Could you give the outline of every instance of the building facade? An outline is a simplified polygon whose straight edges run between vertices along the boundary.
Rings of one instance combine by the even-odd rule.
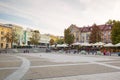
[[[80,42],[80,37],[81,39],[80,34],[81,36],[80,28],[75,25],[71,24],[73,25],[70,25],[69,30],[70,28],[70,32],[74,35],[75,39],[74,42]]]
[[[11,24],[4,24],[5,26],[10,27],[12,28],[12,32],[13,30],[17,36],[16,36],[18,40],[18,43],[14,43],[13,41],[13,45],[22,46],[23,45],[23,41],[24,37],[23,36],[23,31],[24,33],[23,27],[17,25]]]
[[[6,38],[5,40],[5,36],[8,32],[11,33],[12,32],[12,28],[10,27],[8,27],[2,24],[0,24],[0,49],[11,48],[11,42],[7,42]]]
[[[25,40],[24,38],[25,45],[30,45],[30,39],[32,36],[32,34],[33,30],[28,28],[25,30],[24,31],[24,36]]]
[[[39,31],[37,30],[35,30],[28,28],[25,30],[24,31],[24,39],[25,45],[31,45],[35,46],[31,43],[30,38],[32,38],[33,36],[36,37],[33,35],[37,35],[36,39],[37,37],[39,40],[41,36]],[[39,41],[40,44],[40,39]]]
[[[50,39],[50,35],[48,34],[41,34],[40,41],[40,47],[47,47],[49,44]]]
[[[92,30],[90,26],[86,27],[80,28],[81,36],[80,34],[81,39],[80,42],[83,43],[89,43],[89,39],[91,31]]]
[[[102,37],[102,42],[107,43],[111,43],[112,42],[111,39],[111,34],[112,26],[110,25],[99,25],[100,28],[102,32],[101,39]]]
[[[71,24],[69,28],[72,34],[73,34],[75,38],[74,42],[88,43],[89,43],[90,40],[89,39],[92,29],[92,26],[90,26],[84,27],[86,26],[82,27],[77,27],[77,26],[72,24],[72,26]],[[104,24],[105,25],[97,25],[100,29],[102,34],[101,35],[102,41],[101,42],[107,43],[111,43],[112,42],[111,39],[111,35],[112,25],[108,25]]]

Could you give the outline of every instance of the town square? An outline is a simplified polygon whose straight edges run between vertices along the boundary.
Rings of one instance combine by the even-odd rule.
[[[0,0],[0,80],[120,80],[120,0]]]

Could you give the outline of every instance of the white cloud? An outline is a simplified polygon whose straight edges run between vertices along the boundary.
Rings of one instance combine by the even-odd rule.
[[[104,24],[108,19],[119,19],[120,17],[119,12],[120,14],[119,8],[120,10],[120,1],[118,0],[34,0],[36,1],[30,0],[21,0],[17,2],[17,4],[15,4],[16,2],[16,0],[12,0],[7,3],[1,2],[0,3],[0,13],[1,11],[5,13],[10,14],[17,16],[23,17],[31,20],[33,23],[36,29],[40,29],[41,32],[47,33],[51,33],[57,35],[63,35],[64,29],[68,27],[71,24],[76,24],[76,25],[81,27],[85,25],[91,25],[94,23],[100,24]],[[20,1],[21,3],[21,4],[19,3]],[[23,6],[22,4],[23,2]],[[14,6],[13,4],[14,3]]]

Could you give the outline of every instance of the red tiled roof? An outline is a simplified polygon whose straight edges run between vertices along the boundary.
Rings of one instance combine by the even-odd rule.
[[[105,25],[98,25],[99,27],[102,31],[111,30],[112,29],[112,25],[108,25],[104,24]]]
[[[97,25],[100,29],[100,30],[104,31],[113,29],[112,28],[112,25],[108,25],[104,24],[105,25]],[[90,32],[92,29],[91,30],[92,26],[87,26],[89,27],[82,27],[78,29],[82,32]]]
[[[83,32],[90,32],[91,31],[91,27],[89,26],[87,27],[80,28],[80,31]]]
[[[92,26],[87,26],[89,27],[83,26],[85,27],[79,27],[75,25],[72,24],[71,26],[73,26],[78,29],[82,32],[91,32],[92,28],[91,30]],[[112,25],[108,25],[104,24],[102,25],[97,25],[100,29],[100,30],[104,31],[111,30],[112,29]]]

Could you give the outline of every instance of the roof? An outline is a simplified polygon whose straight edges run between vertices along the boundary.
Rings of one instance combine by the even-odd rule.
[[[112,25],[108,25],[104,24],[105,25],[98,25],[101,30],[104,31],[111,30],[112,29]]]
[[[111,30],[112,29],[112,25],[108,25],[104,24],[102,25],[97,25],[100,29],[100,30],[104,31]],[[91,32],[92,28],[92,26],[87,26],[89,27],[81,27],[78,29],[82,32]]]
[[[80,31],[83,32],[90,32],[92,27],[89,26],[87,27],[80,28]]]
[[[0,24],[0,27],[8,28],[12,28],[3,24]]]

